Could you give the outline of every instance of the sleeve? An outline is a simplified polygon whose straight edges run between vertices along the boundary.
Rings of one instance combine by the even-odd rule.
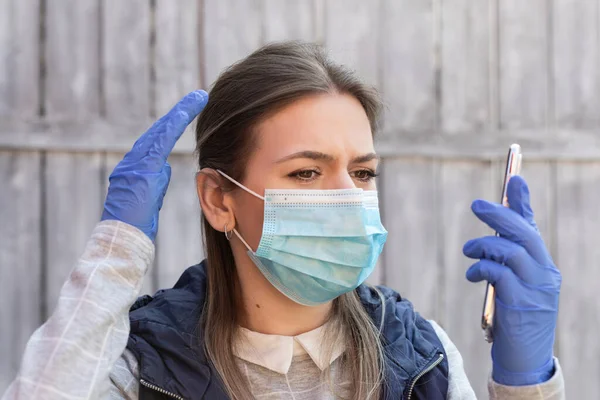
[[[447,358],[449,369],[449,375],[448,379],[449,383],[447,400],[477,400],[474,390],[472,388],[464,369],[463,360],[460,353],[445,331],[434,321],[430,320],[429,322],[433,327],[444,348]]]
[[[526,386],[507,386],[496,383],[490,376],[488,382],[489,400],[565,400],[566,397],[563,374],[557,359],[555,357],[555,372],[551,379],[541,384]],[[465,373],[462,358],[457,348],[452,342],[445,331],[435,321],[429,321],[432,325],[443,345],[448,358],[449,368],[449,387],[448,400],[458,400],[477,399]]]
[[[566,400],[566,395],[564,381],[564,377],[558,359],[554,358],[554,362],[555,368],[553,376],[547,381],[540,384],[524,386],[507,386],[496,383],[490,376],[488,386],[490,400],[498,400],[502,399],[517,400]]]
[[[61,290],[57,306],[48,320],[32,334],[26,346],[18,374],[3,396],[3,400],[39,399],[112,398],[137,398],[138,383],[136,377],[137,361],[125,350],[130,330],[128,314],[141,289],[143,277],[154,257],[154,246],[148,237],[136,228],[118,221],[111,220],[99,223],[95,228],[81,257]]]
[[[116,400],[125,399],[128,400],[135,400],[139,399],[139,366],[136,357],[126,348],[124,352],[114,365],[110,373],[110,383],[109,400]]]

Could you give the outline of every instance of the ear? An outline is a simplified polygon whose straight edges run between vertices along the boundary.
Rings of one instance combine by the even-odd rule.
[[[204,216],[211,226],[217,231],[224,232],[226,225],[228,232],[235,228],[235,219],[232,205],[232,200],[227,191],[223,190],[223,184],[221,176],[213,169],[205,168],[196,174],[197,191],[202,211]]]

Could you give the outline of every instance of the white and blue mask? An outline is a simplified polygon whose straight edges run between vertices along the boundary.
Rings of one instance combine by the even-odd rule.
[[[257,251],[253,251],[237,231],[232,230],[248,249],[248,255],[270,283],[286,296],[298,303],[309,306],[322,304],[353,290],[365,281],[374,269],[387,237],[387,233],[380,220],[377,191],[365,191],[361,189],[323,190],[266,189],[264,197],[245,187],[222,172],[217,171],[222,175],[247,192],[264,201],[264,219],[262,235]]]

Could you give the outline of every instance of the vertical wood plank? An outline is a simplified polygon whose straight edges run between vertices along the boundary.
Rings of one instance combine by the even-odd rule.
[[[472,0],[442,1],[442,26],[441,49],[442,53],[441,72],[441,122],[443,130],[448,132],[480,131],[486,129],[490,122],[489,98],[490,62],[490,44],[492,36],[490,18],[492,3],[488,1]]]
[[[248,55],[259,47],[262,41],[261,34],[261,0],[205,0],[203,16],[204,57],[204,69],[205,75],[203,81],[205,85],[212,85],[222,70],[235,62]]]
[[[380,40],[382,56],[382,65],[381,90],[388,106],[384,129],[387,134],[396,135],[403,131],[419,131],[430,132],[436,129],[436,104],[435,91],[436,71],[434,46],[436,40],[434,32],[435,20],[433,0],[414,1],[404,0],[382,0],[382,23],[383,29]]]
[[[36,152],[12,152],[0,151],[0,180],[2,184],[2,193],[0,197],[0,250],[0,319],[1,323],[0,332],[0,393],[4,392],[17,373],[25,345],[29,337],[41,322],[40,318],[42,263],[41,252],[40,155]]]
[[[478,198],[493,200],[499,197],[497,187],[502,186],[493,180],[493,171],[491,163],[479,162],[443,161],[440,177],[440,189],[442,220],[444,273],[441,284],[444,295],[441,306],[442,315],[440,321],[463,356],[466,372],[478,398],[487,398],[487,379],[491,369],[490,346],[485,341],[480,327],[480,323],[485,287],[484,283],[476,285],[467,281],[464,273],[474,261],[467,258],[462,254],[462,247],[467,240],[492,233],[488,227],[474,216],[470,208],[472,201]]]
[[[263,28],[263,39],[265,43],[274,41],[289,40],[296,40],[311,41],[315,40],[316,31],[314,14],[316,0],[300,0],[292,1],[270,0],[264,0],[263,10],[264,14],[262,18]]]
[[[520,129],[537,128],[546,126],[549,112],[548,65],[548,48],[547,19],[549,4],[546,0],[533,0],[524,2],[519,0],[503,0],[499,2],[500,80],[500,124],[503,129]]]
[[[600,217],[600,209],[598,205],[600,182],[600,163],[565,163],[557,165],[556,243],[557,253],[555,261],[563,276],[558,327],[561,364],[565,375],[567,398],[593,398],[600,390],[600,382],[597,378],[600,374],[600,364],[598,360],[600,353],[600,345],[597,339],[597,333],[600,329],[600,304],[598,300],[598,260],[600,256],[600,248],[596,239]]]
[[[424,159],[387,159],[382,175],[383,208],[384,222],[389,234],[384,256],[385,276],[385,284],[398,291],[413,303],[416,310],[429,319],[438,319],[438,312],[441,276],[439,261],[438,224],[438,209],[436,187],[438,168],[435,161]]]
[[[379,37],[380,12],[381,0],[373,0],[368,2],[360,0],[326,0],[325,5],[325,42],[333,57],[336,61],[356,70],[359,75],[370,84],[375,85],[379,84],[379,68],[380,60],[379,53],[380,49],[377,45]]]
[[[157,115],[163,115],[182,97],[187,93],[196,89],[200,86],[200,32],[201,26],[198,22],[199,16],[199,2],[195,0],[183,0],[179,1],[163,0],[156,0],[155,16],[156,20],[156,46],[155,50],[156,92],[156,109]],[[206,40],[211,40],[210,35]]]
[[[47,252],[46,265],[46,294],[44,310],[51,313],[55,306],[62,286],[83,250],[93,228],[100,219],[103,199],[101,187],[102,157],[100,153],[88,154],[49,152],[46,156],[44,176],[45,184],[45,197],[44,212],[46,223],[44,235]],[[100,113],[100,2],[96,0],[73,1],[69,0],[60,6],[47,6],[46,23],[46,45],[45,52],[47,78],[45,82],[45,103],[46,115],[49,120],[81,120],[97,118]]]
[[[95,116],[99,114],[99,87],[100,81],[99,39],[100,3],[96,0],[69,0],[57,6],[49,5],[47,9],[45,57],[47,70],[45,107],[47,115],[53,119],[62,118],[71,118],[82,119],[89,116]]]
[[[35,116],[39,110],[39,86],[40,64],[39,60],[40,8],[38,0],[0,0],[0,116],[14,118]]]
[[[185,269],[200,262],[204,257],[202,241],[200,215],[200,207],[195,184],[195,174],[197,170],[196,157],[189,155],[171,155],[169,159],[172,169],[172,176],[161,213],[157,238],[157,282],[158,288],[165,288],[172,287]]]
[[[50,313],[54,309],[62,286],[76,262],[82,253],[86,243],[94,227],[100,220],[104,197],[102,191],[101,175],[102,167],[102,158],[100,154],[48,153],[46,158],[45,181],[46,195],[45,206],[46,230],[45,235],[47,254],[46,267],[47,271],[46,292],[46,310]]]
[[[114,120],[126,120],[146,118],[150,115],[151,98],[150,67],[150,43],[151,23],[150,2],[146,0],[102,0],[102,22],[103,44],[102,48],[103,72],[103,86],[104,94],[103,105],[108,118]]]
[[[109,153],[104,156],[103,164],[102,181],[103,179],[101,202],[102,211],[109,183],[109,177],[116,166],[123,158],[124,154],[114,153]],[[140,294],[141,295],[148,294],[153,295],[156,289],[155,281],[156,271],[156,256],[155,261],[146,273]]]
[[[574,128],[597,128],[600,123],[600,115],[597,111],[600,107],[600,34],[599,5],[597,1],[577,1],[557,0],[553,3],[553,63],[554,69],[553,74],[556,123],[561,127]]]
[[[157,118],[164,115],[186,94],[201,87],[200,72],[201,26],[199,22],[200,14],[198,1],[194,0],[173,1],[169,0],[157,0],[155,11],[156,24],[155,55],[155,62],[154,67],[156,75],[155,90],[155,109]],[[194,131],[195,123],[191,123],[176,145],[178,151],[185,150],[193,152],[195,148],[195,136]]]

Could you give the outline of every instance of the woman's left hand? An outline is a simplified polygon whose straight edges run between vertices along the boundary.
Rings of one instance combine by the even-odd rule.
[[[510,179],[507,190],[509,207],[482,200],[475,200],[471,207],[477,217],[499,233],[501,237],[489,236],[470,240],[464,245],[463,252],[468,257],[481,260],[470,267],[466,275],[471,282],[487,281],[495,286],[496,302],[492,352],[493,370],[492,376],[497,383],[514,386],[537,384],[548,380],[554,372],[553,350],[561,281],[561,275],[554,263],[540,235],[533,218],[528,187],[523,178],[516,176]]]

